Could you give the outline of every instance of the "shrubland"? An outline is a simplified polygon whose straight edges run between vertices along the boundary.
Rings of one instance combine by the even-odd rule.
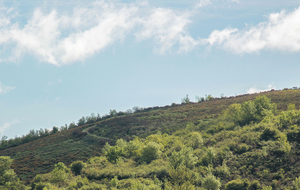
[[[11,168],[12,160],[7,157],[0,157],[0,167],[4,168],[0,176],[0,189],[34,189],[38,190],[53,189],[168,189],[205,189],[214,190],[221,189],[232,190],[237,189],[241,190],[246,189],[250,190],[257,189],[288,189],[292,190],[300,188],[300,180],[299,175],[300,167],[299,150],[300,128],[300,111],[297,104],[289,102],[285,107],[280,103],[274,103],[266,96],[256,96],[256,99],[232,103],[212,117],[203,117],[189,114],[190,119],[185,122],[179,122],[175,119],[169,119],[164,122],[151,122],[163,126],[153,127],[153,131],[145,129],[143,135],[138,132],[133,133],[132,129],[144,129],[144,128],[127,127],[136,124],[147,126],[150,122],[165,119],[167,115],[152,114],[150,119],[145,112],[139,112],[139,118],[133,115],[125,120],[120,120],[122,116],[105,120],[98,124],[93,123],[83,126],[79,132],[87,134],[75,138],[78,142],[85,139],[85,142],[93,141],[93,146],[99,146],[98,155],[85,159],[74,159],[67,164],[62,160],[55,163],[49,172],[36,174],[24,185],[18,178]],[[125,134],[112,131],[109,127],[120,130],[120,122],[115,121],[123,121],[123,127],[129,131]],[[170,118],[183,117],[184,113],[169,112]],[[191,102],[184,102],[183,106],[187,106]],[[152,112],[159,113],[159,109]]]

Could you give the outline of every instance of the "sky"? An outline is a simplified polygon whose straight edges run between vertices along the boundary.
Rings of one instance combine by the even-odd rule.
[[[0,137],[5,135],[11,138],[26,134],[32,129],[59,127],[77,121],[83,116],[89,116],[93,113],[103,115],[107,114],[110,110],[125,111],[135,106],[144,107],[163,106],[178,103],[188,94],[192,102],[196,96],[204,97],[207,93],[216,97],[259,92],[272,89],[289,88],[300,85],[300,0],[147,0],[74,0],[0,0]]]

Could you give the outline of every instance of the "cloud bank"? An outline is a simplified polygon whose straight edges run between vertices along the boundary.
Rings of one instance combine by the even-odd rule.
[[[255,26],[249,27],[242,30],[235,28],[227,28],[223,30],[217,30],[213,31],[207,39],[202,40],[203,44],[208,44],[211,46],[217,46],[222,48],[239,54],[244,53],[248,53],[259,52],[263,50],[276,50],[294,52],[300,52],[300,7],[291,12],[287,12],[284,10],[278,13],[269,14],[267,22],[262,22]]]
[[[10,10],[3,8],[2,10],[0,24],[0,46],[6,46],[11,47],[11,55],[5,59],[11,61],[16,61],[21,58],[23,54],[29,54],[33,55],[43,62],[47,62],[56,65],[61,65],[83,60],[117,41],[122,41],[127,35],[131,34],[135,35],[137,40],[154,39],[158,47],[160,53],[168,52],[173,45],[179,45],[180,51],[188,51],[198,44],[188,33],[187,26],[191,21],[189,12],[176,12],[170,9],[162,8],[152,8],[146,3],[135,3],[131,4],[119,3],[115,1],[98,1],[86,7],[75,8],[72,14],[61,14],[54,10],[49,13],[45,13],[39,8],[36,9],[29,20],[24,24],[13,22],[14,18]],[[4,54],[2,49],[2,56]]]
[[[16,87],[5,86],[1,84],[3,83],[0,82],[0,94],[4,94],[10,92],[10,91],[15,89]]]
[[[193,14],[201,8],[215,2],[210,0],[199,0],[192,10],[178,11],[166,8],[151,7],[147,1],[132,3],[122,3],[118,1],[102,0],[82,7],[74,8],[72,13],[60,13],[55,10],[48,12],[37,7],[30,17],[24,22],[20,22],[18,15],[13,9],[8,9],[4,7],[0,8],[0,61],[19,61],[23,55],[29,54],[35,56],[40,62],[47,62],[58,66],[72,63],[83,60],[95,54],[116,43],[124,41],[125,38],[130,35],[134,36],[137,42],[148,40],[153,40],[155,44],[155,52],[162,54],[172,51],[176,48],[178,53],[187,52],[193,50],[197,46],[201,46],[218,47],[238,54],[258,52],[265,50],[274,50],[294,52],[300,52],[300,8],[290,12],[284,11],[271,14],[267,17],[267,21],[259,23],[258,25],[241,29],[227,27],[223,30],[216,30],[211,33],[208,38],[193,38],[189,32],[188,27],[192,22]],[[231,2],[240,2],[236,0],[228,0]]]

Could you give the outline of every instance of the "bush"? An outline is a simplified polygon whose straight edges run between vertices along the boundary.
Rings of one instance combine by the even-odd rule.
[[[261,188],[261,186],[259,182],[260,181],[254,180],[253,183],[252,181],[248,190],[257,190]]]
[[[110,182],[110,185],[113,187],[117,188],[118,184],[118,179],[116,175]]]
[[[249,184],[249,182],[246,178],[245,180],[237,179],[238,180],[233,180],[229,182],[225,185],[225,190],[248,190]]]
[[[189,141],[189,143],[188,143],[193,149],[200,148],[201,145],[203,145],[203,141],[201,136],[200,133],[196,132],[192,132],[188,135]]]
[[[184,184],[185,183],[200,184],[201,179],[198,173],[191,170],[187,168],[183,165],[181,165],[175,169],[173,168],[169,168],[168,171],[170,179],[171,182],[176,185],[180,186]]]
[[[249,150],[249,146],[246,144],[240,144],[237,148],[237,152],[238,154],[242,154],[248,151]]]
[[[98,184],[94,182],[90,183],[88,185],[84,185],[84,186],[79,189],[81,190],[106,190],[106,186],[101,184]]]
[[[80,175],[82,170],[85,166],[85,164],[81,161],[76,161],[74,162],[70,165],[71,169],[72,172],[76,175]]]
[[[193,168],[196,163],[197,159],[198,159],[197,157],[193,155],[193,151],[192,148],[188,147],[186,147],[182,149],[178,152],[174,151],[173,150],[172,154],[169,159],[170,166],[175,169],[176,169],[180,166],[183,165],[188,168],[191,169]]]
[[[225,161],[224,160],[222,166],[216,167],[214,170],[214,175],[218,177],[226,178],[230,176],[230,168],[227,166]]]
[[[0,156],[0,188],[3,184],[5,188],[9,190],[12,189],[10,190],[24,189],[24,185],[21,184],[15,173],[13,169],[10,169],[13,161],[10,157],[6,156]]]
[[[142,156],[141,157],[142,161],[147,162],[145,163],[150,163],[151,161],[159,158],[161,154],[161,145],[158,144],[154,142],[150,142],[144,147],[143,147],[141,152]]]
[[[112,163],[116,163],[118,159],[122,154],[123,156],[123,149],[118,146],[110,146],[106,141],[106,143],[102,150],[106,157],[108,161]]]
[[[208,190],[219,190],[220,186],[221,188],[221,182],[214,176],[215,175],[209,174],[202,180],[202,187],[203,187]]]
[[[260,137],[260,139],[265,141],[272,140],[277,140],[278,137],[281,132],[277,129],[273,127],[267,127],[267,129],[266,127]]]
[[[187,94],[185,97],[181,99],[182,104],[186,104],[190,103],[190,99]]]
[[[51,176],[49,181],[54,184],[58,186],[63,186],[67,184],[67,180],[71,178],[70,169],[66,167],[64,163],[60,162],[56,164],[55,165],[55,166],[52,172],[51,171]]]

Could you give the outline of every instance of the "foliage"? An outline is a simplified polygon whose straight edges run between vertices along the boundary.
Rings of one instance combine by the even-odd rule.
[[[208,190],[219,190],[220,186],[221,188],[221,183],[214,175],[210,174],[209,174],[205,176],[202,182],[202,187],[203,187]]]
[[[85,166],[85,165],[86,164],[81,161],[76,161],[74,162],[70,165],[71,169],[72,172],[76,175],[80,175],[82,171]]]
[[[0,156],[0,189],[15,190],[21,190],[25,189],[25,186],[20,182],[15,173],[13,169],[11,169],[11,167],[13,160],[6,156]]]
[[[184,148],[179,151],[180,152],[173,151],[171,156],[169,158],[170,167],[176,169],[182,166],[184,166],[187,168],[188,168],[192,169],[196,163],[196,162],[198,158],[197,157],[193,155],[193,151],[192,149],[188,147],[184,147]]]
[[[181,102],[185,104],[186,104],[190,103],[190,99],[187,94],[185,97],[181,99]]]
[[[31,189],[139,189],[222,189],[226,188],[253,189],[292,189],[297,187],[298,182],[299,161],[300,113],[297,109],[300,104],[300,90],[288,90],[284,91],[265,92],[266,96],[248,95],[233,98],[225,97],[212,99],[198,103],[139,109],[122,113],[114,110],[112,114],[101,116],[85,116],[80,126],[72,124],[67,131],[66,126],[59,128],[57,132],[48,132],[44,137],[31,130],[30,135],[34,141],[30,140],[23,144],[13,147],[11,141],[4,137],[1,141],[1,147],[10,147],[0,151],[0,155],[12,155],[14,160],[2,175],[2,183],[0,189],[16,187],[20,183],[10,166],[12,166],[19,176],[24,180],[31,183]],[[272,103],[267,96],[271,98],[276,104]]]
[[[233,180],[229,182],[225,185],[225,190],[248,190],[249,186],[249,182],[246,178],[245,180],[237,179],[238,180]]]
[[[149,163],[153,160],[158,159],[160,157],[161,153],[162,146],[159,144],[154,142],[150,142],[148,143],[142,148],[141,153],[141,160],[147,163]]]

